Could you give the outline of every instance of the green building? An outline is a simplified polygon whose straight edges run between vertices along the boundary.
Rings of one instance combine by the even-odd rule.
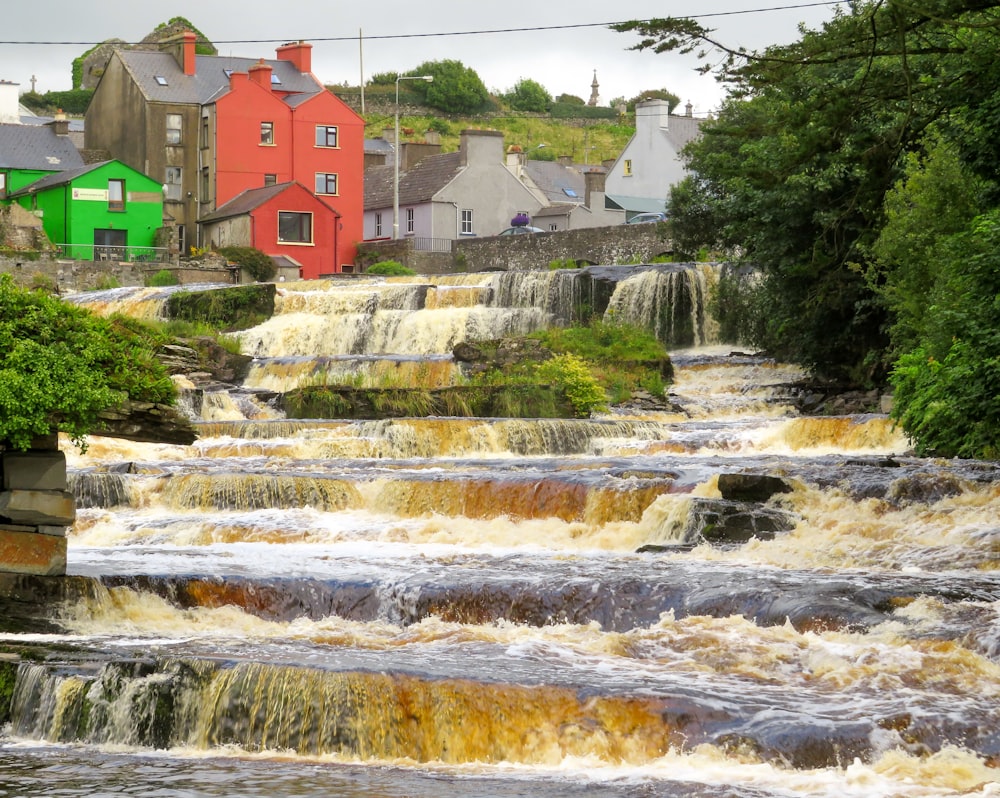
[[[52,243],[62,248],[64,257],[82,260],[156,260],[163,222],[163,190],[159,183],[116,159],[52,173],[16,190],[7,192],[7,197],[41,218],[44,231]]]

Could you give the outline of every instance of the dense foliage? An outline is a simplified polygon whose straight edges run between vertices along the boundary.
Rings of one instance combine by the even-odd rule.
[[[991,411],[983,398],[996,395],[997,338],[985,334],[996,293],[985,281],[987,254],[974,246],[993,228],[991,212],[1000,202],[1000,3],[977,0],[927,0],[916,5],[892,0],[866,0],[842,9],[818,31],[804,30],[798,42],[753,54],[726,48],[694,19],[661,19],[614,26],[641,35],[637,47],[666,51],[723,53],[716,69],[732,88],[717,118],[703,124],[703,136],[685,152],[693,176],[672,192],[669,203],[675,234],[683,249],[720,248],[758,272],[758,279],[734,278],[724,288],[745,341],[807,366],[816,374],[881,386],[894,373],[897,417],[918,445],[929,450],[986,456],[999,450],[1000,426],[980,423]]]
[[[476,71],[456,60],[426,61],[406,74],[410,76],[432,76],[434,81],[411,80],[407,82],[411,90],[422,98],[424,105],[452,114],[473,113],[482,110],[488,106],[490,98],[489,93]]]
[[[398,261],[390,260],[386,260],[375,263],[366,269],[366,273],[370,274],[390,276],[407,276],[417,274],[414,270],[404,265]]]
[[[67,91],[50,91],[43,94],[35,92],[26,92],[20,96],[19,101],[27,108],[40,115],[53,115],[60,110],[68,114],[83,115],[86,111],[93,94],[93,90],[79,88]]]
[[[238,265],[245,270],[257,281],[267,281],[272,279],[277,272],[277,268],[271,256],[256,248],[248,246],[228,246],[219,248],[217,251],[230,262]]]
[[[159,334],[127,316],[98,317],[86,310],[65,303],[40,291],[26,291],[15,286],[9,275],[0,275],[0,440],[17,449],[28,449],[33,439],[58,430],[68,433],[76,445],[83,446],[83,438],[96,426],[99,413],[129,400],[170,403],[175,399],[175,387],[154,353],[163,341]]]
[[[542,113],[547,112],[551,107],[554,101],[548,91],[539,83],[533,80],[521,78],[513,88],[503,94],[503,98],[513,110]]]

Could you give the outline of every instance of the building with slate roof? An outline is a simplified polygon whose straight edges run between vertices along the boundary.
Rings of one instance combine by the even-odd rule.
[[[690,103],[684,116],[670,115],[668,102],[658,99],[635,104],[636,132],[609,170],[606,185],[606,196],[610,206],[623,210],[629,219],[639,212],[664,211],[670,188],[683,180],[689,174],[680,156],[685,145],[699,135],[701,120],[692,116]]]
[[[169,235],[164,224],[162,188],[158,182],[116,160],[101,163],[82,165],[49,174],[9,194],[8,198],[41,218],[44,231],[51,242],[60,247],[62,256],[80,260],[165,260],[169,249],[162,245]]]
[[[547,231],[557,231],[614,225],[624,223],[624,211],[606,207],[604,190],[606,171],[603,167],[574,163],[570,157],[561,157],[556,161],[531,160],[518,148],[512,147],[507,156],[508,165],[527,187],[535,193],[546,205],[535,214],[533,225]]]
[[[328,248],[301,246],[305,238],[323,240],[335,237],[340,218],[336,211],[302,184],[293,181],[247,190],[201,219],[202,234],[207,246],[214,248],[229,246],[251,246],[270,254],[283,278],[297,279],[306,274],[322,277],[338,273],[332,252]]]
[[[545,204],[528,189],[508,167],[505,161],[502,133],[490,130],[464,130],[460,137],[459,151],[426,156],[400,173],[398,238],[413,238],[418,249],[450,249],[451,241],[462,237],[491,236],[510,226],[510,219],[520,211],[531,216]],[[394,165],[368,168],[365,181],[365,240],[393,238]]]
[[[0,196],[13,192],[49,174],[82,166],[84,161],[69,135],[69,123],[64,116],[41,125],[21,125],[21,115],[18,100],[18,84],[0,80],[0,162]]]
[[[85,141],[87,149],[100,149],[163,183],[166,211],[176,220],[182,249],[209,244],[199,228],[200,221],[245,191],[295,181],[335,210],[340,219],[331,237],[299,241],[299,247],[324,249],[335,273],[353,262],[363,228],[364,126],[362,118],[325,88],[311,72],[311,45],[301,41],[278,47],[275,60],[195,54],[196,35],[189,31],[163,42],[160,51],[116,50],[107,64],[86,114]],[[307,269],[304,278],[318,277]],[[314,234],[323,226],[309,225]],[[321,259],[311,257],[304,259],[313,264]]]

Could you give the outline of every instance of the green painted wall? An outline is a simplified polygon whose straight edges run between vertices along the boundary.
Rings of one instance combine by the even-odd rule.
[[[26,209],[41,211],[44,230],[53,244],[68,244],[65,257],[86,260],[94,259],[95,230],[109,230],[124,231],[127,255],[115,253],[112,259],[133,260],[147,254],[141,248],[154,248],[157,230],[163,225],[163,197],[161,184],[118,161],[112,161],[73,179],[70,183],[39,190],[33,196],[18,198]],[[111,210],[108,199],[109,180],[125,180],[125,201],[123,210]]]

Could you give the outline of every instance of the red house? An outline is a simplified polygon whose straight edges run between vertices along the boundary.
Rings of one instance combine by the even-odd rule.
[[[294,181],[244,191],[215,211],[201,218],[202,233],[214,246],[249,245],[268,253],[280,263],[292,263],[298,266],[299,276],[307,278],[334,273],[332,255],[336,251],[341,217],[331,206],[299,183]],[[313,245],[311,241],[334,241],[333,249]]]
[[[195,54],[196,35],[187,32],[164,42],[160,51],[120,50],[113,53],[87,110],[86,147],[106,150],[120,160],[164,183],[164,210],[176,220],[182,236],[182,247],[221,245],[205,232],[206,219],[217,230],[215,213],[242,194],[255,189],[296,182],[338,218],[336,224],[315,223],[308,228],[312,239],[296,243],[305,279],[343,271],[354,262],[357,242],[363,239],[364,120],[320,83],[311,70],[311,45],[301,41],[280,46],[273,60]],[[261,244],[271,236],[257,233],[250,239],[226,243],[257,246],[269,254],[276,254]],[[326,213],[313,204],[314,222]]]

